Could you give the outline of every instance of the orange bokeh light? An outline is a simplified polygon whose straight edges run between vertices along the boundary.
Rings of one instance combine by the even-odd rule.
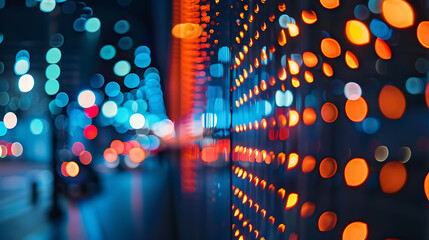
[[[72,177],[76,177],[79,173],[79,167],[77,163],[73,161],[67,163],[65,169],[68,176]]]
[[[324,38],[321,42],[321,50],[324,55],[329,58],[335,58],[341,55],[341,47],[339,43],[334,39],[332,38]]]
[[[301,217],[306,218],[312,216],[314,212],[316,207],[314,203],[312,202],[306,202],[302,205],[301,210]]]
[[[368,107],[366,101],[361,97],[357,98],[359,99],[353,100],[348,99],[345,105],[345,110],[346,114],[351,121],[356,122],[360,122],[364,120],[368,112]]]
[[[336,225],[337,221],[337,214],[333,213],[335,212],[326,211],[328,212],[324,212],[319,218],[318,223],[318,227],[320,231],[324,232],[332,230]]]
[[[368,176],[369,172],[368,166],[365,160],[361,158],[354,158],[348,162],[345,168],[344,173],[346,184],[349,186],[355,187],[360,185],[365,182]]]
[[[425,47],[425,48],[429,48],[429,21],[423,21],[418,25],[417,32],[417,37],[421,45]]]
[[[299,121],[300,117],[298,112],[295,110],[290,110],[289,115],[289,127],[293,127],[297,125]]]
[[[122,154],[124,151],[125,147],[123,142],[119,140],[116,140],[112,141],[112,142],[110,146],[111,148],[115,149],[116,153],[118,154]]]
[[[316,161],[314,157],[310,155],[309,155],[305,157],[304,158],[302,162],[302,172],[307,173],[313,171],[316,165]]]
[[[320,0],[321,5],[326,8],[329,9],[333,9],[339,6],[340,5],[340,1],[338,0]]]
[[[395,161],[391,162],[389,162],[384,165],[380,171],[379,178],[381,188],[384,193],[390,193],[390,194],[398,192],[404,185],[406,181],[407,177],[407,172],[405,167],[403,163]]]
[[[342,237],[342,240],[365,240],[367,237],[368,231],[367,224],[362,222],[355,222],[351,223],[344,229]]]
[[[321,111],[321,116],[324,121],[328,123],[332,123],[333,122],[337,119],[338,115],[338,111],[336,106],[333,104],[329,102],[327,102],[322,106]]]
[[[356,20],[348,20],[346,24],[346,29],[345,29],[348,40],[352,43],[357,45],[361,45],[368,44],[370,40],[370,34],[368,29],[366,25],[360,21]]]
[[[312,10],[303,10],[301,16],[302,16],[302,20],[307,24],[312,24],[316,22],[317,21],[317,17],[316,13]]]
[[[323,73],[328,77],[332,77],[334,72],[333,71],[333,70],[330,64],[329,64],[325,62],[324,62],[322,66]]]
[[[294,193],[293,193],[289,194],[289,195],[287,199],[286,207],[284,208],[288,209],[293,208],[297,203],[299,198],[298,194]]]
[[[315,122],[317,118],[317,116],[315,110],[313,108],[307,107],[309,108],[305,108],[303,112],[303,121],[305,125],[313,125]]]
[[[357,58],[352,52],[348,51],[346,51],[345,58],[345,59],[347,66],[351,68],[351,69],[355,69],[359,68],[359,62]]]
[[[429,173],[428,173],[424,181],[424,189],[426,196],[429,202]]]
[[[306,66],[311,68],[317,66],[318,62],[318,58],[317,57],[314,53],[310,52],[304,52],[302,58],[303,56],[303,61],[305,65]]]
[[[382,14],[386,21],[392,26],[398,28],[404,28],[411,27],[414,23],[414,12],[411,6],[407,1],[401,0],[384,0],[382,3]]]
[[[320,164],[319,169],[320,175],[324,178],[328,178],[333,177],[337,170],[337,164],[335,160],[336,159],[330,158],[329,157],[324,159],[323,159]]]
[[[111,148],[107,148],[104,152],[103,154],[104,158],[107,162],[115,162],[117,160],[118,156],[118,155],[115,149]]]
[[[290,153],[289,156],[287,169],[291,169],[297,166],[299,159],[299,155],[296,153]]]
[[[390,47],[388,46],[386,42],[379,38],[377,38],[375,42],[375,49],[376,53],[381,59],[385,59],[386,60],[390,59],[392,55]]]
[[[401,90],[398,88],[392,85],[385,85],[380,92],[378,100],[380,110],[385,117],[391,119],[398,119],[402,117],[405,111],[406,107],[406,102],[405,97]]]
[[[145,158],[145,153],[143,149],[139,148],[135,147],[137,148],[134,148],[130,149],[129,153],[129,157],[132,162],[138,163],[142,162]]]

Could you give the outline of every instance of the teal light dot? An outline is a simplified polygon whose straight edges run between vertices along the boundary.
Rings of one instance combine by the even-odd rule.
[[[112,101],[106,101],[102,107],[102,111],[103,115],[107,118],[111,118],[115,117],[118,111],[118,108],[116,103]]]
[[[5,136],[7,132],[7,129],[3,121],[0,121],[0,136]]]
[[[49,79],[58,79],[61,73],[61,70],[59,66],[55,64],[50,64],[46,69],[45,74],[48,80]]]
[[[415,95],[423,93],[424,91],[425,84],[423,79],[422,78],[412,77],[408,79],[407,80],[405,86],[406,86],[406,90],[411,94]]]
[[[129,31],[130,27],[130,23],[129,25],[128,21],[124,20],[120,20],[116,22],[114,26],[114,31],[119,34],[123,34]]]
[[[100,29],[101,23],[99,19],[95,17],[91,17],[93,18],[88,19],[85,24],[85,30],[88,32],[92,32],[90,33],[96,32]]]
[[[14,70],[16,75],[21,75],[25,74],[29,71],[30,65],[29,60],[25,58],[22,58],[17,61],[16,62],[14,66]]]
[[[149,54],[145,53],[140,53],[136,55],[135,58],[134,62],[137,67],[141,68],[145,68],[149,66],[151,62],[151,59]]]
[[[124,85],[128,88],[136,88],[140,83],[140,79],[138,75],[134,73],[127,74],[124,80]]]
[[[58,81],[54,79],[49,79],[51,80],[47,80],[45,84],[45,92],[49,95],[55,95],[59,90],[60,86]]]
[[[43,131],[44,127],[43,122],[39,119],[33,119],[30,124],[30,130],[33,135],[40,135]]]
[[[62,54],[61,53],[60,49],[56,48],[53,48],[49,49],[46,55],[46,61],[51,64],[53,64],[58,63],[61,59]]]
[[[42,0],[40,4],[40,6],[39,6],[41,11],[46,13],[51,12],[55,9],[56,3],[56,1],[54,0]]]
[[[68,95],[64,92],[59,92],[61,93],[57,94],[55,101],[56,105],[61,108],[66,106],[68,104],[69,100],[69,99]]]
[[[127,75],[130,71],[131,70],[131,66],[129,62],[124,60],[120,60],[122,61],[119,61],[115,64],[113,69],[114,73],[118,76],[123,76]]]
[[[120,85],[116,82],[110,82],[106,84],[105,91],[106,95],[110,97],[114,97],[118,95],[120,92]]]
[[[114,58],[116,54],[116,50],[114,46],[110,45],[106,45],[102,47],[100,51],[100,57],[105,60],[109,60]]]

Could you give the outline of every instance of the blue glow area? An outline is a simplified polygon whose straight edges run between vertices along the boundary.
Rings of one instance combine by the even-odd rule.
[[[159,145],[160,147],[160,142],[159,138],[153,135],[150,135],[148,136],[149,140],[149,150],[154,150],[158,149]]]
[[[134,62],[137,67],[141,68],[145,68],[149,66],[151,62],[151,59],[149,54],[145,53],[139,53],[139,54],[135,56]]]
[[[6,4],[5,0],[0,0],[0,9],[3,9],[5,6],[5,2]]]
[[[111,118],[115,117],[118,112],[118,108],[116,103],[112,101],[108,101],[104,103],[102,107],[102,114],[107,118]]]
[[[79,18],[78,18],[74,21],[73,25],[73,29],[78,32],[82,32],[85,31],[86,19],[82,17]]]
[[[0,121],[0,136],[5,136],[7,132],[7,129],[3,121]]]
[[[261,101],[263,102],[265,106],[264,107],[264,115],[267,116],[271,114],[273,108],[271,104],[266,100]]]
[[[106,95],[110,97],[114,97],[118,95],[120,91],[120,85],[116,82],[112,81],[114,82],[110,82],[106,84],[105,91]]]
[[[9,102],[10,98],[8,93],[6,92],[0,92],[0,106],[6,106]]]
[[[0,34],[0,45],[2,43],[4,39],[4,36],[1,32]]]
[[[95,95],[96,99],[95,104],[97,105],[101,105],[103,103],[105,95],[104,92],[103,92],[100,90],[97,89],[93,91]]]
[[[145,74],[145,78],[148,79],[153,79],[159,82],[160,80],[160,78],[159,73],[148,73],[150,74]]]
[[[51,64],[46,68],[45,75],[47,78],[48,79],[58,79],[61,73],[61,70],[59,66],[55,64]]]
[[[28,62],[30,59],[30,55],[28,51],[26,50],[21,50],[16,54],[15,59],[15,61],[17,61],[21,59],[27,59]]]
[[[114,46],[110,45],[106,45],[102,47],[100,51],[100,57],[105,60],[109,60],[114,58],[116,54],[116,50]]]
[[[92,17],[87,20],[85,24],[85,30],[88,32],[92,33],[96,32],[100,29],[101,25],[101,23],[99,19],[95,17]]]
[[[229,62],[231,57],[230,55],[230,51],[228,47],[226,46],[224,46],[220,48],[218,52],[218,61],[222,63],[227,63]]]
[[[224,72],[223,65],[219,63],[214,64],[210,65],[210,75],[213,77],[220,77],[218,78],[222,77]]]
[[[43,131],[44,127],[43,122],[39,119],[33,119],[30,123],[30,130],[33,135],[40,135]]]
[[[368,5],[369,10],[373,13],[376,14],[382,13],[381,12],[381,10],[382,0],[369,0]]]
[[[130,25],[127,20],[120,20],[116,22],[114,26],[114,31],[119,34],[123,34],[129,31],[130,27]]]
[[[116,96],[112,97],[110,97],[110,100],[114,101],[118,104],[121,104],[124,100],[124,96],[122,92],[119,92]]]
[[[122,61],[118,61],[114,66],[113,70],[115,74],[115,75],[120,76],[124,76],[128,74],[131,70],[131,66],[129,62],[124,60],[120,60]]]
[[[96,74],[91,77],[90,82],[91,87],[95,88],[99,88],[103,86],[104,84],[104,76],[100,74]]]
[[[118,42],[118,47],[123,50],[129,50],[133,47],[134,43],[133,39],[132,38],[128,36],[125,36],[121,38],[120,39]]]
[[[64,92],[59,92],[61,93],[58,93],[55,99],[56,103],[57,106],[61,108],[66,106],[68,104],[69,100],[69,99],[68,95]]]
[[[420,94],[424,92],[425,84],[423,79],[422,78],[410,77],[412,78],[408,78],[405,85],[406,86],[406,90],[411,94],[415,95]]]
[[[129,73],[131,74],[126,75],[124,79],[124,85],[128,88],[136,88],[140,83],[140,79],[138,75],[134,73]]]
[[[302,66],[303,63],[302,56],[301,54],[300,54],[295,53],[291,54],[291,60],[297,63],[298,63],[299,66]]]
[[[137,112],[142,113],[142,114],[146,112],[148,108],[148,105],[146,101],[141,99],[137,100],[136,101],[136,102],[138,106],[136,113]]]
[[[30,65],[30,64],[27,58],[21,58],[15,63],[14,68],[14,70],[16,75],[21,75],[25,74],[29,71]]]
[[[58,48],[62,46],[64,42],[64,37],[62,34],[58,33],[55,33],[57,34],[53,34],[50,38],[50,41],[49,42],[51,47],[56,47]]]
[[[204,113],[203,115],[202,113],[201,120],[202,126],[205,128],[214,128],[217,124],[217,115],[213,113]]]
[[[380,20],[376,18],[375,18],[371,21],[370,26],[370,31],[377,37],[378,37],[383,40],[387,40],[391,38],[392,34],[392,30],[389,28],[387,24]]]
[[[290,90],[286,90],[286,92],[280,91],[282,90],[277,90],[275,96],[275,101],[277,106],[282,107],[287,107],[291,106],[291,105],[293,101],[293,95],[291,91]]]
[[[373,134],[378,131],[378,130],[380,126],[379,120],[375,118],[367,117],[362,123],[362,128],[365,133],[369,134]]]
[[[56,5],[56,1],[54,0],[42,0],[40,4],[40,6],[39,6],[41,11],[46,13],[51,12],[55,9]]]
[[[86,116],[83,110],[74,108],[76,109],[71,110],[69,114],[69,118],[73,120],[70,123],[71,126],[77,126],[81,128],[85,128],[87,126],[91,124],[92,120]]]
[[[282,28],[288,28],[288,26],[286,25],[293,23],[291,18],[286,14],[284,14],[280,16],[279,19],[279,23]]]
[[[53,64],[58,63],[61,59],[62,54],[61,53],[60,49],[56,48],[52,48],[48,50],[46,54],[46,61],[51,64]]]
[[[60,86],[58,81],[54,79],[50,79],[52,80],[47,80],[45,84],[45,92],[49,95],[55,95],[59,90],[59,88]]]
[[[62,12],[65,14],[69,15],[75,12],[76,10],[76,5],[77,5],[75,1],[67,1],[63,4],[62,5]]]
[[[281,63],[282,67],[286,67],[287,63],[287,55],[283,55],[281,58]]]
[[[55,119],[55,126],[56,128],[62,130],[60,129],[64,129],[66,128],[68,124],[68,120],[66,116],[62,115],[58,115]]]
[[[366,20],[369,16],[370,13],[368,9],[365,5],[359,4],[354,8],[354,14],[357,19],[362,20]]]
[[[122,124],[126,122],[127,122],[130,117],[130,113],[128,109],[123,107],[119,107],[121,108],[118,108],[118,111],[114,118],[116,122]]]
[[[331,81],[330,86],[331,84],[332,93],[336,95],[341,95],[343,94],[344,86],[345,86],[344,82],[338,79],[335,79]]]
[[[51,113],[51,114],[56,115],[61,113],[62,109],[56,105],[56,101],[57,102],[55,98],[54,100],[52,100],[49,104],[49,109]]]
[[[151,51],[149,47],[142,45],[144,46],[141,46],[137,47],[135,51],[134,52],[134,56],[136,56],[141,53],[146,53],[150,55],[151,53]]]

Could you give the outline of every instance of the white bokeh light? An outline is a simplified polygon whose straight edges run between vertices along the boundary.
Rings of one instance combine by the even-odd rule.
[[[18,82],[18,86],[20,91],[23,92],[28,92],[32,90],[34,86],[34,79],[31,75],[27,74],[21,76]]]

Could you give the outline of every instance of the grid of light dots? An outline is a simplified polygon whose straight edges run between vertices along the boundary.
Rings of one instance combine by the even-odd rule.
[[[287,47],[287,43],[293,44],[302,37],[300,32],[307,33],[302,30],[318,23],[317,12],[311,9],[304,9],[294,18],[288,15],[286,4],[282,1],[268,1],[263,0],[250,3],[246,1],[230,4],[232,10],[238,13],[233,29],[238,29],[231,48],[217,46],[219,63],[210,65],[210,73],[212,77],[222,77],[224,70],[229,68],[228,62],[230,55],[233,65],[233,85],[231,89],[233,96],[233,120],[232,127],[236,138],[250,145],[233,142],[233,171],[236,176],[264,189],[267,185],[266,181],[253,176],[254,164],[265,164],[269,166],[284,166],[287,171],[294,170],[300,163],[302,173],[311,173],[318,164],[320,177],[328,179],[335,175],[339,166],[334,158],[328,157],[318,160],[309,154],[301,160],[299,153],[278,151],[279,147],[270,149],[270,144],[265,144],[267,149],[252,146],[259,145],[254,139],[266,138],[273,142],[280,140],[296,139],[298,130],[305,126],[334,124],[343,112],[358,130],[368,135],[377,134],[383,122],[402,118],[406,109],[406,96],[400,88],[404,88],[410,95],[426,95],[426,103],[429,108],[429,85],[425,86],[429,72],[424,66],[426,60],[420,58],[416,62],[416,71],[423,75],[418,77],[411,76],[399,86],[390,82],[381,87],[376,104],[370,105],[365,98],[364,90],[357,81],[344,84],[335,72],[335,68],[341,60],[352,72],[359,69],[360,48],[371,44],[379,60],[375,63],[377,74],[383,74],[382,61],[390,60],[395,51],[395,40],[391,40],[392,33],[399,32],[404,28],[418,27],[415,35],[423,52],[428,50],[429,21],[416,22],[413,7],[410,3],[402,0],[369,1],[368,5],[357,4],[353,10],[355,18],[344,20],[344,32],[348,43],[342,43],[325,31],[318,50],[296,53]],[[406,163],[410,160],[412,153],[410,147],[404,146],[398,149],[400,154],[391,161],[383,162],[389,157],[389,149],[385,146],[380,145],[373,151],[375,160],[384,164],[378,173],[381,191],[390,194],[399,192],[403,187],[407,179]],[[342,171],[345,184],[352,188],[364,185],[371,169],[378,169],[374,162],[368,163],[366,159],[356,157],[349,160]],[[328,78],[336,86],[334,96],[345,96],[344,112],[340,110],[339,103],[327,101],[326,95],[322,97],[312,93],[305,95],[305,103],[297,104],[300,94],[305,93],[299,87],[305,84],[305,89],[310,88]],[[264,239],[257,225],[251,225],[251,219],[243,216],[242,207],[234,204],[231,212],[243,225],[233,224],[233,236],[239,239]],[[363,222],[357,220],[348,222],[342,232],[342,239],[366,239],[370,226]],[[323,232],[331,231],[337,225],[337,214],[328,210],[319,216],[318,229]],[[233,185],[233,193],[243,205],[247,204],[258,213],[260,207],[244,191]],[[202,126],[207,129],[216,128],[219,118],[216,113],[208,112],[202,116]],[[209,163],[218,160],[219,147],[205,147],[201,153],[204,161]],[[275,225],[279,234],[284,234],[286,226],[262,210],[262,215],[271,225]],[[320,0],[320,12],[335,9],[340,5],[340,1]],[[301,217],[308,217],[312,215],[315,207],[314,203],[308,201],[301,204]],[[272,44],[264,37],[276,31],[276,43]],[[429,173],[425,180],[423,189],[429,199]],[[287,189],[279,188],[277,194],[284,201]],[[381,121],[371,108],[377,108],[385,119]],[[271,183],[267,189],[276,194],[276,187]],[[298,234],[291,232],[288,239],[298,239]],[[423,135],[419,140],[422,152],[425,140]],[[251,139],[243,140],[248,133],[255,137]],[[274,75],[272,62],[278,62]],[[240,162],[251,162],[250,167],[247,163],[240,168]],[[273,13],[268,12],[274,4],[276,8]],[[288,198],[285,203],[285,210],[287,210]],[[205,150],[210,153],[204,155]]]

